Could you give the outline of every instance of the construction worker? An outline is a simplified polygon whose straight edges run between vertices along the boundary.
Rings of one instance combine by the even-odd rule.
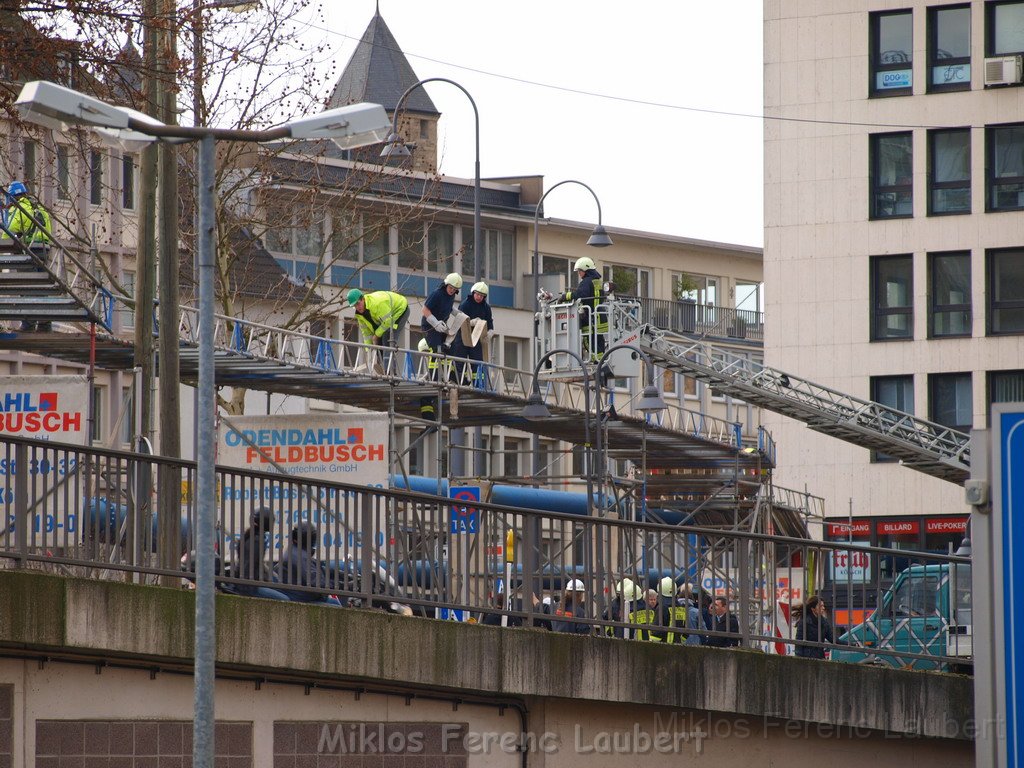
[[[11,201],[7,211],[5,224],[7,231],[0,233],[0,239],[10,239],[11,235],[29,245],[45,246],[50,243],[52,230],[50,215],[40,203],[34,202],[29,198],[26,186],[21,181],[14,181],[9,186],[7,194]]]
[[[492,309],[488,302],[489,289],[486,283],[481,281],[474,284],[468,297],[460,304],[459,309],[468,319],[461,327],[461,331],[452,344],[451,352],[453,356],[460,357],[482,362],[489,358],[489,334],[494,328]],[[471,377],[466,375],[465,364],[461,364],[459,372],[459,382],[465,384],[476,380],[482,367],[478,364],[472,365]]]
[[[579,321],[582,343],[583,357],[593,362],[600,362],[606,347],[606,336],[609,328],[607,313],[597,309],[604,299],[601,276],[591,258],[582,256],[575,263],[574,268],[580,281],[575,289],[566,291],[563,297],[564,301],[579,301]]]
[[[364,343],[382,346],[395,346],[409,316],[408,300],[398,293],[387,291],[377,291],[370,293],[364,293],[358,289],[352,288],[347,295],[347,303],[355,308],[355,317],[361,330]]]
[[[455,299],[463,284],[463,278],[457,273],[449,273],[427,299],[423,307],[421,326],[430,349],[435,355],[446,354],[449,350],[449,335],[451,331],[448,322],[453,313]],[[427,397],[421,399],[420,408],[421,417],[432,420],[436,419],[437,398]],[[432,357],[429,365],[432,380],[438,380],[438,361]]]

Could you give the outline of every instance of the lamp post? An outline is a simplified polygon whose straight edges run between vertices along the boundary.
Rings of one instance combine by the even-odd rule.
[[[473,262],[473,272],[478,280],[482,277],[483,265],[480,254],[482,249],[481,234],[480,189],[481,178],[480,171],[480,125],[479,114],[475,100],[462,85],[450,79],[441,77],[433,77],[420,80],[408,87],[398,100],[393,113],[391,132],[380,154],[380,158],[407,157],[411,154],[398,132],[398,120],[400,111],[407,98],[414,90],[432,82],[443,82],[458,88],[469,100],[474,113],[475,133],[474,195],[473,225],[474,229]],[[452,456],[452,474],[456,476],[465,475],[464,436],[463,429],[456,429],[451,441],[454,448]],[[477,453],[477,475],[483,475],[482,468],[483,457],[481,453]],[[476,431],[476,445],[479,450],[482,443],[482,428],[478,427]]]
[[[199,401],[196,485],[196,557],[194,763],[197,768],[213,768],[213,751],[215,644],[214,626],[215,448],[214,309],[214,237],[215,219],[214,196],[215,140],[220,139],[259,143],[287,139],[332,139],[345,149],[383,142],[389,123],[385,110],[380,105],[356,104],[291,121],[281,126],[265,130],[248,130],[168,125],[135,111],[110,104],[50,82],[36,81],[25,84],[15,104],[23,119],[63,132],[70,126],[91,127],[109,138],[136,141],[172,140],[199,141],[197,205],[199,212],[197,239],[199,274],[199,350],[198,393]]]

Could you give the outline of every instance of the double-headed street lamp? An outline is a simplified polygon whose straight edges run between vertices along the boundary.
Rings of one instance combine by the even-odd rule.
[[[279,127],[263,130],[248,130],[167,125],[136,111],[110,104],[50,82],[36,81],[25,84],[15,104],[22,119],[63,132],[71,126],[91,127],[110,139],[124,141],[199,141],[197,205],[199,213],[199,229],[197,234],[199,306],[198,434],[196,462],[196,571],[194,765],[198,768],[213,768],[213,748],[215,647],[214,618],[215,457],[214,294],[215,261],[214,256],[215,207],[214,196],[215,144],[216,139],[260,143],[289,139],[330,139],[347,149],[383,142],[390,124],[383,106],[360,103],[293,120]]]

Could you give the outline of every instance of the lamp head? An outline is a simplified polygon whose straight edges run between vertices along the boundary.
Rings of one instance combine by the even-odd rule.
[[[330,139],[343,149],[350,149],[379,143],[385,140],[391,125],[386,112],[381,105],[363,102],[329,110],[312,116],[302,117],[289,121],[286,125],[292,138],[312,140],[319,139]]]
[[[640,397],[635,406],[635,410],[645,414],[651,414],[664,411],[668,408],[656,386],[650,384],[645,387]]]
[[[393,131],[388,135],[384,146],[381,151],[380,156],[382,159],[409,157],[411,153],[401,136]]]
[[[533,391],[529,397],[526,405],[521,412],[521,416],[528,421],[538,421],[549,418],[551,415],[544,402],[539,392]]]
[[[103,128],[128,129],[130,115],[124,109],[48,81],[31,81],[23,86],[15,103],[20,116],[27,121],[62,131],[69,125],[78,125]]]
[[[602,225],[598,223],[593,230],[587,242],[587,246],[598,247],[605,247],[610,246],[614,243]]]

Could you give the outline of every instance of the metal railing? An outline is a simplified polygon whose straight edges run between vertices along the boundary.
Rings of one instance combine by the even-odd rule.
[[[640,315],[647,323],[672,333],[741,340],[764,341],[764,313],[759,311],[739,309],[685,301],[657,299],[631,296],[620,296],[619,298],[639,302],[641,309]]]
[[[535,624],[580,633],[648,640],[652,631],[666,641],[714,644],[715,637],[772,653],[791,653],[796,648],[822,650],[849,661],[944,669],[969,664],[969,558],[771,536],[752,532],[677,526],[534,511],[372,488],[217,466],[218,584],[223,591],[249,593],[266,588],[294,599],[388,608],[430,617],[476,618],[487,623]],[[0,491],[6,517],[0,532],[0,567],[37,568],[88,578],[185,584],[194,577],[193,544],[197,512],[192,498],[195,464],[178,460],[18,438],[0,439]],[[822,594],[832,610],[858,626],[843,640],[815,642],[798,638],[788,620],[792,603]],[[159,525],[150,497],[167,473],[182,490],[180,539]],[[737,633],[719,632],[697,620],[715,596],[725,597],[739,621]],[[693,625],[644,612],[645,591],[670,585],[671,596],[654,598],[684,609]],[[319,540],[314,559],[295,560],[294,526],[306,522]],[[243,537],[254,511],[268,508],[273,518],[262,535]],[[874,575],[882,564],[900,569],[892,592],[883,592]],[[581,604],[570,606],[567,589],[575,579],[583,586]]]

